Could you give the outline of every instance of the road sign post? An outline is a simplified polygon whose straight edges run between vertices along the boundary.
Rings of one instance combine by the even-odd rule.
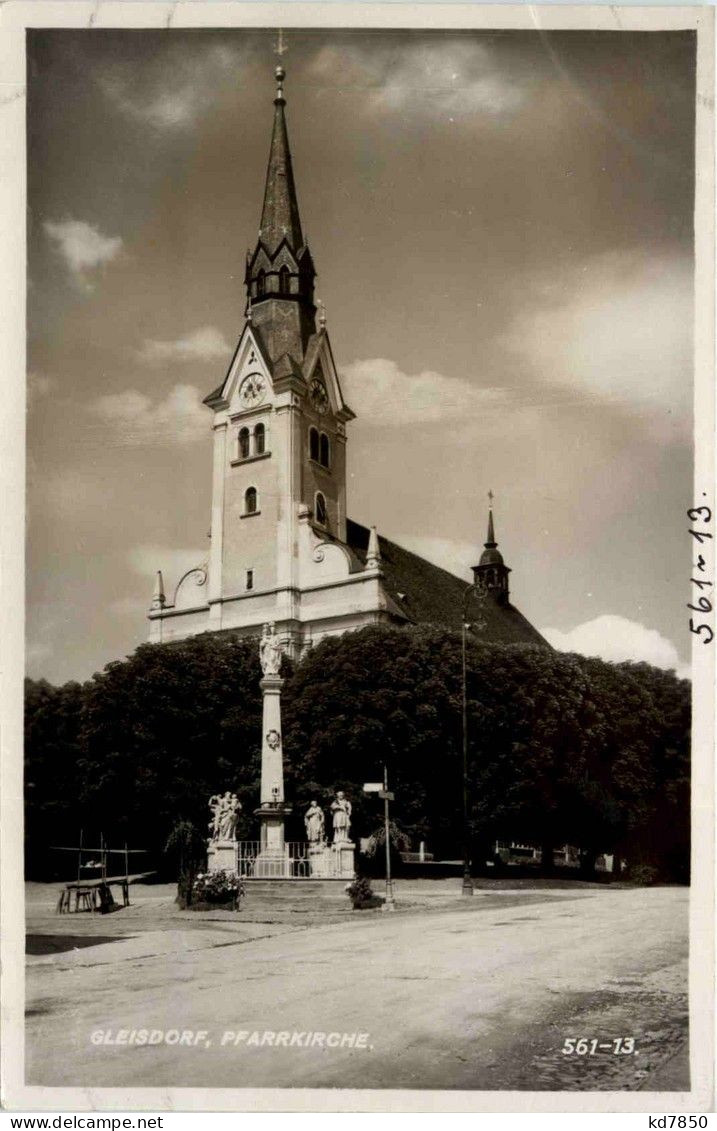
[[[387,768],[384,763],[384,773],[383,782],[370,782],[364,784],[363,791],[367,793],[374,793],[384,801],[384,826],[386,865],[385,898],[382,910],[395,910],[395,904],[391,874],[390,849],[390,835],[389,802],[395,800],[395,795],[388,790]]]
[[[386,882],[385,901],[382,909],[393,911],[395,908],[395,904],[391,874],[390,843],[389,802],[394,799],[394,795],[388,791],[388,785],[387,768],[384,763],[384,775],[383,790],[379,792],[379,796],[383,798],[384,804],[385,841],[386,863]]]

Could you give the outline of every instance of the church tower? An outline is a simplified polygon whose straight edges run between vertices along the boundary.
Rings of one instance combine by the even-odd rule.
[[[246,260],[244,325],[224,380],[203,401],[212,414],[213,446],[210,551],[208,560],[184,574],[171,594],[159,573],[149,613],[150,641],[162,643],[210,631],[228,631],[261,637],[263,624],[273,621],[278,639],[289,653],[297,658],[318,639],[376,623],[428,623],[459,626],[466,582],[380,536],[376,531],[346,518],[346,426],[355,416],[344,400],[328,335],[324,307],[314,298],[315,268],[302,228],[286,122],[285,71],[277,66],[270,149],[257,241]],[[508,600],[508,571],[496,546],[491,513],[485,551],[473,573],[491,595],[492,621],[485,633],[496,640],[545,643]]]
[[[268,619],[285,626],[285,641],[293,652],[305,640],[300,599],[310,568],[302,568],[302,549],[315,567],[326,561],[327,549],[313,555],[321,543],[336,547],[346,543],[346,423],[355,417],[343,398],[329,340],[323,306],[318,316],[314,293],[315,268],[302,230],[285,114],[284,68],[277,66],[271,142],[257,242],[245,265],[246,306],[244,328],[224,381],[203,402],[214,412],[214,441],[210,556],[205,577],[209,624],[194,627],[187,608],[180,623],[161,633],[162,639],[212,628],[254,628]],[[348,574],[358,564],[347,549],[332,570]]]

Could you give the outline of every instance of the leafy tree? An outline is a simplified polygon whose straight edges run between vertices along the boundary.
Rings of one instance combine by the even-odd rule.
[[[633,866],[650,863],[656,868],[658,876],[688,882],[690,862],[690,814],[691,685],[688,680],[677,678],[674,673],[655,668],[645,663],[618,664],[618,669],[627,673],[642,689],[653,705],[653,730],[651,746],[651,765],[654,778],[654,789],[646,799],[641,821],[633,823],[627,830],[622,850]]]
[[[44,680],[34,681],[27,679],[25,683],[25,712],[24,735],[25,759],[25,808],[26,866],[30,875],[47,866],[47,845],[74,844],[84,816],[80,798],[79,762],[81,755],[79,730],[84,690],[79,683],[71,682],[57,689]]]
[[[192,902],[193,884],[203,862],[206,850],[206,839],[202,831],[189,820],[179,819],[173,827],[164,847],[164,852],[173,868],[178,882],[178,892],[176,902],[185,907]]]
[[[61,843],[75,844],[81,827],[85,844],[97,843],[100,831],[119,848],[124,842],[150,850],[149,860],[159,861],[170,830],[182,819],[206,830],[208,818],[207,802],[212,793],[230,788],[238,794],[244,809],[239,835],[247,836],[259,788],[261,719],[260,671],[255,641],[207,634],[174,645],[141,645],[129,659],[112,663],[85,685],[54,689],[44,685],[30,687],[27,711],[28,776],[37,779],[39,818],[34,820],[35,846],[34,869],[38,866],[37,854],[62,837]],[[45,826],[53,828],[52,838],[42,835]],[[58,738],[51,732],[61,723]]]
[[[374,795],[363,795],[362,786],[366,780],[382,780],[384,763],[388,769],[390,788],[396,793],[395,814],[403,829],[414,839],[452,837],[461,784],[457,759],[460,746],[460,661],[455,635],[424,627],[408,629],[373,626],[338,638],[325,637],[298,666],[286,689],[284,715],[288,787],[300,810],[315,796],[326,805],[338,788],[347,791],[353,803],[352,836],[367,836],[375,827],[382,814]]]
[[[587,874],[598,852],[615,850],[636,862],[657,863],[661,875],[686,878],[689,853],[689,683],[643,664],[613,664],[532,646],[490,646],[469,634],[467,649],[469,824],[477,862],[486,858],[496,837],[541,843],[547,868],[552,864],[553,848],[567,842],[580,846]],[[209,795],[231,788],[243,803],[240,838],[255,837],[253,811],[259,796],[261,733],[260,671],[255,640],[209,633],[174,645],[142,645],[130,658],[109,665],[86,684],[54,688],[42,681],[27,685],[26,732],[29,868],[38,871],[47,844],[72,843],[83,827],[86,841],[100,834],[153,850],[157,861],[172,829],[193,827],[204,838]],[[313,797],[326,808],[337,789],[345,790],[353,802],[353,839],[371,835],[383,814],[375,796],[362,793],[365,780],[382,780],[384,763],[396,798],[391,817],[414,844],[424,839],[437,858],[454,859],[462,853],[463,793],[461,643],[458,633],[428,626],[375,626],[322,641],[293,669],[286,663],[283,714],[287,795],[295,807],[287,829],[288,839],[304,839],[303,812]]]

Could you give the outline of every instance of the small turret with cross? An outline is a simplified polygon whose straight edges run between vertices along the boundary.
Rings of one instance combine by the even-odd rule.
[[[506,606],[509,602],[509,574],[511,570],[505,565],[502,554],[498,549],[494,528],[493,507],[494,493],[489,489],[488,494],[489,505],[487,538],[484,544],[484,549],[478,564],[473,569],[475,584],[479,587],[498,604]]]

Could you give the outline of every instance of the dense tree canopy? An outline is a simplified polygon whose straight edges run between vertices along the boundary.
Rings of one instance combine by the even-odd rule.
[[[489,646],[470,636],[467,643],[467,697],[470,827],[476,860],[483,859],[495,837],[539,842],[547,851],[565,842],[578,845],[589,863],[598,852],[616,850],[655,862],[666,876],[688,877],[690,684],[643,664],[612,664],[531,646]],[[255,836],[253,813],[259,794],[261,723],[260,672],[255,641],[206,634],[173,646],[143,645],[126,661],[113,663],[87,683],[58,687],[28,681],[26,728],[28,865],[32,873],[48,869],[47,846],[100,834],[159,852],[179,821],[206,828],[208,797],[219,790],[234,789],[244,806],[240,837]],[[283,714],[287,796],[295,807],[287,831],[288,839],[304,839],[302,814],[312,797],[326,806],[337,788],[352,797],[354,838],[374,833],[382,815],[376,797],[362,793],[363,782],[381,779],[385,763],[396,799],[391,811],[399,830],[445,859],[460,855],[462,819],[461,636],[441,628],[377,626],[320,642],[293,670],[286,663]]]
[[[75,844],[81,828],[85,844],[96,843],[101,831],[114,842],[148,848],[155,859],[177,822],[187,819],[206,829],[208,797],[219,789],[234,789],[244,804],[244,827],[238,831],[246,836],[258,792],[260,766],[261,700],[258,684],[261,675],[255,642],[202,636],[171,646],[142,645],[128,660],[111,663],[88,683],[55,689],[28,681],[26,716],[26,768],[28,788],[27,839],[34,860],[47,844]]]

